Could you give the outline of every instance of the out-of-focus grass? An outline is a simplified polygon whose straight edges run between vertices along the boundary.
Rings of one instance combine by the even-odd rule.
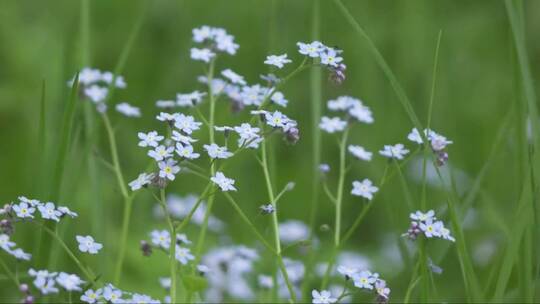
[[[115,92],[114,101],[128,101],[142,108],[143,119],[131,121],[112,113],[127,180],[133,179],[146,164],[146,157],[136,146],[136,131],[153,128],[154,101],[199,88],[195,78],[202,73],[200,65],[189,60],[191,28],[205,24],[225,27],[241,45],[238,56],[224,59],[219,68],[230,67],[254,82],[268,69],[261,63],[269,52],[286,52],[298,63],[295,42],[311,40],[312,1],[275,1],[276,14],[272,15],[270,1],[177,1],[147,3],[143,1],[79,1],[57,0],[43,2],[10,0],[0,2],[0,137],[3,149],[0,155],[0,201],[7,202],[20,194],[45,199],[45,193],[54,190],[47,185],[54,175],[55,151],[63,146],[60,140],[62,132],[71,132],[75,141],[66,151],[61,203],[77,207],[81,217],[69,227],[90,234],[101,230],[108,259],[114,259],[121,226],[122,205],[114,175],[98,162],[87,162],[96,149],[107,156],[107,146],[98,120],[94,126],[97,134],[79,132],[91,130],[84,122],[88,117],[86,111],[77,111],[72,128],[62,131],[62,114],[66,108],[69,92],[66,83],[83,63],[113,71],[143,5],[147,5],[146,18],[122,73],[128,82],[128,89]],[[469,255],[486,299],[510,301],[524,300],[537,290],[538,281],[524,280],[536,276],[537,261],[532,262],[533,270],[513,266],[527,258],[526,249],[537,249],[536,229],[531,229],[532,217],[530,168],[539,163],[535,158],[530,164],[524,109],[532,110],[538,101],[529,93],[539,90],[534,75],[540,74],[540,40],[535,30],[540,27],[540,2],[524,1],[522,14],[511,9],[508,14],[515,19],[511,27],[503,1],[350,1],[343,2],[375,43],[409,98],[412,110],[419,118],[428,117],[434,40],[441,29],[444,33],[431,126],[455,141],[449,150],[452,168],[464,173],[466,190],[456,195],[456,215],[461,222],[468,247],[461,253]],[[325,83],[321,94],[309,83],[317,82],[317,76],[304,75],[294,80],[283,92],[291,102],[287,114],[299,121],[302,138],[294,148],[280,145],[274,149],[274,178],[279,185],[291,180],[296,182],[296,189],[286,196],[280,206],[280,219],[297,218],[308,222],[313,164],[309,153],[317,139],[313,136],[311,115],[305,115],[319,94],[324,100],[344,94],[360,97],[373,109],[376,123],[351,134],[351,140],[375,152],[385,144],[402,141],[413,126],[365,42],[358,38],[332,1],[320,1],[320,40],[342,48],[347,66],[347,79],[341,87]],[[369,256],[382,276],[388,278],[395,299],[404,299],[414,265],[407,265],[408,273],[394,273],[381,252],[388,236],[395,237],[407,229],[406,201],[398,178],[389,181],[357,232],[353,234],[346,248]],[[168,265],[157,259],[144,259],[132,245],[127,252],[122,287],[156,295],[164,295],[156,278],[166,275]],[[455,301],[466,299],[458,257],[452,247],[440,262],[435,257],[446,250],[446,244],[435,243],[428,250],[445,272],[432,278],[437,291],[432,300]],[[256,216],[256,208],[266,200],[263,176],[251,173],[257,164],[247,157],[240,157],[229,167],[241,190],[235,198],[248,216]],[[153,228],[166,226],[149,217],[154,204],[152,197],[144,194],[135,200],[128,244],[136,244]],[[213,212],[228,224],[228,232],[234,241],[253,244],[253,237],[225,199],[218,197]],[[384,169],[385,161],[377,157],[371,164],[354,164],[350,176],[377,179]],[[202,182],[180,176],[170,191],[183,194],[202,191]],[[445,190],[427,186],[427,206],[444,209],[447,197]],[[333,206],[321,195],[316,224],[333,223]],[[337,169],[337,151],[323,135],[320,159]],[[31,248],[35,241],[35,226],[17,230],[16,241],[23,248]],[[89,256],[84,261],[105,272],[115,262]],[[343,214],[357,214],[362,210],[357,201],[345,197]],[[480,244],[486,242],[496,244],[493,256],[477,256]],[[8,284],[0,284],[0,301],[11,299],[12,289]],[[421,197],[422,184],[408,181],[412,197]],[[516,64],[523,73],[518,81],[526,87],[516,87],[512,78]],[[403,172],[407,179],[422,170],[411,163]],[[45,163],[36,154],[41,138],[45,138]],[[69,260],[63,259],[56,265],[63,270],[76,270]],[[332,233],[316,231],[325,244],[332,244]],[[507,115],[518,101],[526,101],[516,115]],[[46,84],[46,108],[41,105],[43,79]],[[254,222],[270,236],[269,223]],[[270,24],[278,35],[269,42],[268,36]],[[345,216],[343,226],[349,227],[355,217]],[[46,134],[43,130],[39,117],[46,117]],[[197,228],[188,227],[187,233],[196,237]],[[227,111],[225,104],[217,104],[217,112]],[[95,138],[95,146],[85,146],[89,138]],[[35,183],[44,164],[44,178]],[[529,63],[522,61],[523,52],[528,53]],[[418,283],[410,297],[417,299]],[[210,244],[217,241],[216,235],[210,235]],[[106,273],[105,279],[112,280],[112,273]]]

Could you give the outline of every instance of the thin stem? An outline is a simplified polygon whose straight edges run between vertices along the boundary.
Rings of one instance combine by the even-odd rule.
[[[339,145],[340,156],[339,161],[339,174],[338,187],[336,197],[336,206],[335,223],[334,240],[334,244],[336,248],[340,245],[341,223],[341,213],[345,175],[346,172],[345,167],[346,145],[349,132],[349,128],[347,127],[344,132],[341,141]]]
[[[14,283],[17,287],[18,288],[20,284],[18,279],[17,278],[1,258],[0,259],[0,267],[1,265],[7,275]]]
[[[268,167],[267,147],[266,140],[263,140],[261,144],[261,166],[263,170],[264,175],[269,198],[270,202],[273,206],[275,211],[272,214],[272,223],[274,234],[274,238],[276,254],[278,259],[278,264],[283,276],[293,302],[297,301],[296,300],[296,295],[289,280],[288,274],[286,268],[283,263],[282,259],[281,250],[281,246],[279,234],[279,229],[278,214],[277,203],[275,198]],[[262,130],[262,124],[261,127]]]
[[[165,193],[165,189],[160,189],[160,197],[158,198],[156,197],[164,213],[169,228],[170,238],[169,254],[170,262],[170,270],[171,282],[170,293],[171,303],[177,303],[176,292],[177,285],[176,281],[177,277],[176,248],[176,230],[172,221],[170,212],[167,206]]]

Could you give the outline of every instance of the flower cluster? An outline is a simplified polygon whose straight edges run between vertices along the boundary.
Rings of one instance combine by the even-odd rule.
[[[332,117],[322,116],[319,126],[322,130],[328,133],[342,132],[347,126],[349,121],[356,121],[368,124],[372,124],[374,120],[371,110],[358,99],[348,96],[341,96],[333,100],[328,100],[327,106],[330,111],[346,113],[345,119],[338,117]]]
[[[190,248],[184,247],[192,243],[185,234],[176,234],[175,255],[175,259],[183,265],[187,265],[189,261],[194,260],[194,257],[191,253]],[[161,249],[168,253],[171,243],[171,239],[169,231],[165,230],[153,230],[150,234],[151,239],[151,243],[154,248]]]
[[[448,154],[445,150],[448,145],[453,143],[452,141],[430,129],[426,129],[422,132],[429,142],[431,148],[437,157],[436,162],[438,166],[443,166],[448,160]],[[410,133],[409,132],[408,139],[411,141],[419,144],[423,144],[423,139],[419,131],[414,127]]]
[[[428,238],[440,238],[454,242],[455,242],[455,238],[450,234],[450,230],[445,227],[443,222],[436,219],[434,210],[430,210],[425,213],[418,211],[410,214],[411,223],[408,231],[404,235],[414,240],[421,234]]]
[[[15,248],[16,244],[10,240],[10,236],[7,234],[0,234],[0,248],[17,259],[22,260],[28,260],[32,259],[30,254],[25,252],[20,248]]]
[[[239,47],[239,45],[234,42],[234,36],[227,33],[225,29],[207,26],[206,25],[193,29],[192,33],[194,42],[200,44],[203,48],[191,48],[191,58],[194,60],[198,60],[209,63],[218,53],[226,53],[230,55],[235,55]]]
[[[352,280],[355,287],[366,290],[375,291],[378,298],[378,302],[388,302],[390,293],[390,289],[386,286],[386,281],[380,278],[378,273],[373,273],[368,270],[360,270],[356,268],[347,267],[347,266],[340,265],[337,269],[339,273],[343,275],[346,280]]]
[[[95,105],[98,112],[103,113],[107,111],[107,107],[106,100],[109,93],[109,88],[114,85],[115,88],[121,89],[125,89],[127,85],[124,79],[121,75],[114,75],[112,72],[86,67],[79,72],[80,93],[82,98],[90,100]],[[125,101],[116,105],[116,110],[127,117],[141,117],[140,109],[131,105]],[[70,80],[67,85],[73,85],[73,80]]]
[[[153,298],[147,295],[136,293],[129,292],[121,290],[117,288],[111,284],[108,284],[104,287],[96,290],[88,289],[81,295],[80,299],[82,302],[91,304],[96,303],[160,303],[160,301]]]
[[[76,275],[63,272],[50,272],[46,270],[35,270],[31,267],[28,272],[29,276],[34,278],[33,283],[36,288],[44,295],[58,293],[59,291],[58,286],[69,292],[76,291],[82,291],[82,285],[86,283]]]
[[[297,42],[297,44],[299,53],[308,57],[328,68],[332,72],[330,78],[336,83],[341,84],[345,79],[345,74],[346,66],[343,62],[343,58],[340,56],[343,51],[335,48],[329,47],[318,41],[314,41],[310,43]]]
[[[9,218],[14,216],[20,219],[34,219],[34,214],[38,211],[42,219],[54,221],[59,222],[64,216],[68,216],[73,218],[77,217],[77,213],[71,211],[68,207],[62,206],[57,206],[51,202],[47,202],[43,203],[38,200],[34,199],[29,199],[21,195],[18,202],[9,204],[5,206],[3,210],[0,214],[7,214]]]

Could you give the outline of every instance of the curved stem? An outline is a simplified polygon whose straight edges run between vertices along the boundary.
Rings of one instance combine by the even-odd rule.
[[[124,200],[122,227],[120,242],[114,277],[114,284],[118,285],[120,281],[125,253],[127,240],[129,229],[130,218],[132,206],[132,198],[129,194],[123,177],[119,160],[116,139],[109,119],[106,113],[102,113],[102,117],[108,136],[110,146],[113,170],[120,188],[121,194]]]
[[[76,264],[83,273],[84,275],[93,286],[95,286],[95,275],[82,264],[82,263],[69,248],[65,243],[56,233],[46,226],[47,225],[42,224],[41,227],[42,228],[52,237],[58,242],[68,255]]]

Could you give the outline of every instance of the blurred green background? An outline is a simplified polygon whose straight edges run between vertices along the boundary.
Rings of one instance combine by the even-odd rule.
[[[147,165],[145,151],[137,147],[136,132],[156,129],[154,102],[159,99],[173,99],[177,93],[205,89],[195,79],[203,72],[202,65],[189,59],[192,28],[205,25],[222,27],[235,36],[240,48],[236,56],[223,56],[218,63],[218,70],[230,68],[246,77],[248,83],[260,82],[259,75],[269,71],[263,62],[266,55],[288,53],[295,63],[301,62],[295,42],[311,40],[312,1],[210,0],[184,1],[90,1],[90,46],[82,51],[80,31],[82,1],[49,1],[2,0],[0,6],[0,202],[8,203],[20,195],[46,200],[49,195],[63,112],[69,93],[66,83],[81,66],[85,53],[92,67],[112,71],[137,19],[144,12],[143,24],[123,72],[129,88],[116,91],[114,102],[127,101],[142,108],[142,119],[128,119],[110,111],[118,138],[121,161],[127,181],[134,179]],[[432,127],[455,142],[449,149],[452,169],[462,184],[464,196],[486,162],[507,113],[517,110],[516,67],[511,33],[503,1],[488,0],[467,1],[391,0],[364,1],[349,0],[344,3],[374,41],[404,87],[423,123],[427,115],[434,55],[438,33],[442,33]],[[351,143],[360,144],[372,151],[377,151],[385,144],[403,143],[412,126],[389,84],[371,54],[345,21],[332,1],[321,0],[320,41],[344,49],[347,80],[338,87],[322,78],[323,101],[345,94],[361,98],[374,111],[375,123],[356,128],[351,134]],[[97,178],[93,183],[88,169],[83,105],[79,103],[59,201],[80,213],[79,219],[64,223],[66,234],[92,234],[105,245],[105,255],[83,258],[110,279],[121,222],[122,203],[114,175],[98,162],[94,162]],[[516,160],[515,122],[511,119],[500,148],[496,150],[481,186],[481,195],[475,196],[465,234],[471,255],[481,255],[474,261],[482,286],[488,289],[490,271],[496,270],[506,244],[521,187],[523,167]],[[280,218],[309,221],[312,174],[309,77],[307,72],[297,77],[283,90],[291,105],[284,112],[299,121],[301,138],[296,146],[285,145],[279,138],[274,140],[273,176],[278,188],[292,180],[297,187],[281,201]],[[393,178],[382,191],[368,217],[346,247],[372,260],[372,269],[388,279],[396,299],[402,298],[409,283],[410,271],[399,272],[386,260],[389,248],[408,227],[408,212],[399,180]],[[144,292],[160,298],[164,295],[156,278],[167,275],[167,264],[157,257],[144,258],[138,250],[138,243],[150,230],[166,226],[150,216],[155,203],[150,195],[142,194],[135,200],[122,288]],[[258,215],[257,206],[267,203],[263,177],[254,158],[246,154],[232,160],[226,174],[235,178],[240,191],[235,195],[244,209],[267,235],[271,235],[269,220]],[[465,298],[456,252],[452,250],[439,264],[445,273],[434,277],[438,299],[452,302]],[[533,76],[540,74],[540,1],[523,1],[526,38]],[[218,196],[213,215],[227,223],[227,235],[236,243],[255,244],[252,235],[222,197]],[[376,156],[373,162],[365,163],[355,162],[346,184],[365,177],[376,180],[381,177],[386,161]],[[180,194],[199,193],[205,185],[189,176],[180,176],[167,191]],[[46,154],[41,153],[38,145],[40,102],[43,80],[46,86]],[[337,169],[337,149],[332,136],[323,135],[322,161]],[[20,227],[13,239],[24,249],[30,250],[38,234],[30,227]],[[344,204],[344,224],[347,228],[360,210],[360,202],[347,194]],[[321,195],[317,226],[333,223],[333,206]],[[99,143],[91,149],[108,159],[109,153],[102,122],[95,117]],[[444,212],[445,192],[434,186],[428,191],[429,206]],[[230,117],[226,103],[218,105],[217,125],[245,120],[248,115]],[[316,231],[321,240],[320,259],[324,259],[332,243],[332,232]],[[421,187],[412,176],[420,170],[411,163],[406,170],[413,193],[418,198]],[[18,299],[7,281],[0,283],[0,302]],[[512,278],[507,300],[519,300],[517,278]],[[58,269],[77,271],[65,257],[60,256]],[[188,236],[195,241],[198,227],[188,227]],[[431,250],[434,256],[446,245],[437,243]],[[219,242],[220,237],[212,234],[207,247]],[[476,253],[482,244],[492,255]],[[302,258],[300,253],[291,250],[290,257]],[[337,177],[331,173],[330,185],[335,185]]]

